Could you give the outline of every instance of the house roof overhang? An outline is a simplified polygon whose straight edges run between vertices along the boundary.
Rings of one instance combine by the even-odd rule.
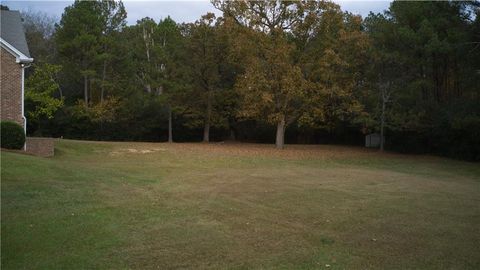
[[[5,49],[14,56],[16,57],[16,62],[19,63],[29,63],[33,62],[34,59],[25,55],[17,49],[2,38],[0,38],[1,47]]]

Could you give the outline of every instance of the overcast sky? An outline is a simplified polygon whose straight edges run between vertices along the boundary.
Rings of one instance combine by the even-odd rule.
[[[135,24],[137,20],[145,17],[149,17],[153,18],[157,21],[170,15],[176,22],[194,22],[202,15],[208,12],[214,12],[219,15],[221,15],[211,4],[208,0],[193,0],[171,1],[160,0],[152,1],[145,1],[123,0],[127,13],[127,20],[129,24]],[[2,4],[8,6],[11,10],[30,11],[40,11],[60,18],[63,11],[66,6],[71,5],[74,1],[21,1],[1,0]],[[388,8],[390,1],[344,1],[336,0],[343,10],[362,15],[364,18],[371,11],[375,13],[381,12]]]

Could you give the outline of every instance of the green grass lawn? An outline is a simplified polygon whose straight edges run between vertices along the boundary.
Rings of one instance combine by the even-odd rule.
[[[204,269],[480,269],[480,165],[434,157],[381,154],[361,148],[330,146],[288,146],[286,150],[279,151],[268,145],[236,144],[210,144],[97,143],[62,140],[56,143],[55,158],[42,158],[6,152],[1,153],[1,269],[164,269],[179,268]]]

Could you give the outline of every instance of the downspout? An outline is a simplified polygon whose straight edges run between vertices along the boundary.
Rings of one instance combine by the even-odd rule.
[[[21,97],[22,95],[21,102],[21,113],[23,121],[25,137],[26,139],[27,121],[27,120],[24,113],[24,101],[25,91],[24,87],[25,69],[31,66],[29,65],[31,64],[21,64],[22,71],[21,86]],[[24,151],[26,151],[26,141],[25,139],[24,147]]]

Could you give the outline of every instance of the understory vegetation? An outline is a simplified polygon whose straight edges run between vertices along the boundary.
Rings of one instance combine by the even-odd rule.
[[[1,195],[1,269],[336,269],[480,269],[480,210],[478,202],[480,195],[480,168],[475,164],[436,157],[384,154],[358,147],[289,145],[285,150],[277,150],[270,145],[255,144],[129,143],[90,142],[58,140],[55,157],[46,159],[2,151]]]
[[[218,141],[230,139],[253,142],[275,142],[280,149],[285,143],[315,143],[362,144],[367,133],[378,132],[385,136],[385,149],[414,153],[431,153],[469,160],[480,160],[480,17],[478,1],[436,1],[426,2],[394,1],[385,12],[364,17],[342,11],[336,3],[325,1],[231,1],[213,0],[212,4],[222,15],[206,14],[193,23],[178,23],[168,17],[157,21],[151,18],[143,18],[133,25],[126,25],[127,13],[121,1],[76,1],[66,8],[60,19],[54,19],[39,13],[27,12],[23,14],[28,43],[36,64],[28,70],[26,90],[28,133],[41,136],[103,140],[166,141]]]

